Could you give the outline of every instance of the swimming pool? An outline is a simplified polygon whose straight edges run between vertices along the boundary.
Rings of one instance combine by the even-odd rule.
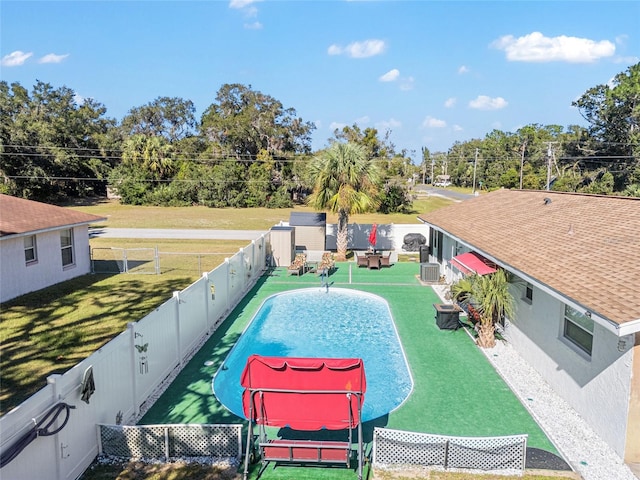
[[[412,391],[413,382],[387,302],[378,296],[355,290],[335,288],[328,289],[308,288],[277,294],[266,299],[225,360],[213,379],[213,391],[220,402],[234,414],[244,418],[242,407],[240,377],[249,355],[307,357],[363,358],[367,382],[367,391],[362,413],[362,420],[367,421],[383,416],[401,405]]]

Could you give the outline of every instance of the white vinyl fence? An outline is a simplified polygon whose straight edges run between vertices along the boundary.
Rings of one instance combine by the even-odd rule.
[[[184,290],[180,291],[145,317],[130,323],[125,331],[64,374],[49,375],[46,386],[16,408],[0,418],[0,450],[4,461],[10,453],[19,451],[13,460],[3,466],[0,475],[3,480],[30,480],[34,479],[73,480],[85,471],[99,452],[98,424],[134,423],[140,412],[140,408],[171,372],[181,367],[201,341],[213,332],[259,278],[265,268],[269,237],[268,233],[244,248]],[[81,400],[83,381],[90,371],[93,377],[95,390],[86,401]],[[49,411],[62,403],[72,406],[68,417],[64,414],[47,416]],[[28,435],[48,424],[52,435],[36,437],[28,443]],[[20,444],[27,444],[22,451],[17,448]]]

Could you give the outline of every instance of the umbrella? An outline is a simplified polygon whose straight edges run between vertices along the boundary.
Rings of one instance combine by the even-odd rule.
[[[372,227],[371,231],[369,235],[369,243],[371,246],[375,248],[376,243],[377,239],[377,225],[374,223]]]

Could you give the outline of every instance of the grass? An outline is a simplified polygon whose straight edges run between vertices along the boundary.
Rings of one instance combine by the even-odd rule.
[[[74,209],[107,218],[107,221],[95,223],[94,227],[130,228],[216,229],[267,230],[281,221],[288,221],[291,212],[314,212],[312,208],[305,206],[282,209],[252,208],[234,209],[230,208],[186,207],[166,207],[121,205],[116,201],[100,200],[87,204],[70,206]],[[406,214],[385,214],[373,213],[353,215],[349,218],[351,223],[368,224],[372,223],[383,224],[419,224],[418,215],[434,210],[451,203],[451,201],[441,197],[433,196],[426,198],[419,198],[414,201],[413,210]],[[337,214],[327,213],[327,223],[337,223]]]
[[[48,375],[64,372],[124,330],[130,318],[141,318],[169,298],[173,291],[183,289],[199,277],[199,273],[174,273],[158,275],[86,275],[18,298],[3,304],[0,313],[0,336],[2,344],[0,363],[2,382],[0,389],[0,415],[5,413],[44,386]],[[282,220],[288,220],[291,211],[312,211],[307,206],[293,209],[211,209],[203,207],[172,208],[123,206],[114,201],[98,201],[91,204],[73,205],[74,209],[105,217],[109,220],[95,225],[118,228],[160,228],[245,229],[256,230],[267,229]],[[237,480],[241,475],[209,466],[172,464],[166,465],[150,465],[131,462],[119,465],[95,465],[83,475],[82,480],[169,480],[180,479],[201,480]],[[237,243],[204,241],[157,241],[117,239],[91,239],[92,247],[158,246],[160,250],[200,253],[205,252],[236,252],[238,247]],[[449,204],[448,200],[437,197],[416,200],[413,213],[388,215],[373,214],[355,215],[349,220],[353,223],[419,223],[416,216]],[[370,478],[389,480],[417,479],[456,480],[467,478],[491,480],[503,477],[449,473],[413,473],[409,475],[375,472]],[[545,480],[558,477],[545,475],[527,474],[522,478],[529,480]],[[328,222],[336,223],[335,215],[328,215]]]
[[[151,465],[139,462],[127,462],[122,464],[108,465],[94,465],[81,476],[79,480],[223,480],[238,480],[242,479],[242,473],[233,468],[224,470],[219,467],[194,464],[177,464]],[[371,480],[503,480],[510,478],[503,475],[485,474],[476,474],[419,469],[412,469],[400,471],[374,471],[364,478]],[[557,480],[561,478],[580,479],[578,475],[573,472],[526,472],[520,478],[526,480]],[[297,480],[301,480],[298,476]]]
[[[183,289],[201,276],[201,272],[214,268],[248,241],[121,239],[91,238],[91,249],[105,255],[104,261],[114,262],[114,252],[103,250],[110,247],[125,248],[157,247],[162,252],[174,252],[173,255],[160,255],[162,275],[86,275],[17,298],[0,305],[0,338],[1,342],[0,369],[2,376],[0,387],[0,415],[4,414],[46,385],[46,377],[54,373],[63,373],[124,330],[131,318],[141,318],[172,296],[173,291]],[[72,209],[108,218],[92,227],[144,228],[233,229],[266,230],[283,220],[288,220],[291,211],[312,211],[309,207],[299,206],[293,209],[216,209],[204,207],[147,207],[120,205],[117,201],[96,200],[68,205]],[[350,222],[365,223],[419,223],[416,215],[450,204],[448,200],[437,196],[415,201],[413,213],[388,215],[374,214],[353,215]],[[336,215],[328,215],[328,222],[337,222]],[[193,256],[177,255],[177,252],[193,253]],[[209,254],[198,257],[198,253]]]

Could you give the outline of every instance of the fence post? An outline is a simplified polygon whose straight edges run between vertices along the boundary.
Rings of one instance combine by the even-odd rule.
[[[226,310],[228,311],[230,308],[231,302],[230,302],[231,280],[231,269],[229,259],[228,257],[224,259],[224,263],[226,266]]]
[[[160,264],[159,249],[157,245],[156,244],[154,251],[155,271],[155,272],[158,276],[161,272],[160,269]]]
[[[135,322],[129,322],[126,327],[129,332],[130,365],[131,385],[132,390],[133,406],[134,415],[136,418],[139,414],[139,405],[137,387],[136,360],[136,355],[135,340],[136,336],[135,327]]]
[[[210,319],[210,305],[209,296],[211,295],[211,291],[209,281],[209,273],[207,272],[202,273],[203,281],[203,293],[206,327],[206,331],[210,332],[212,327]]]
[[[180,291],[173,291],[173,298],[175,302],[175,320],[176,334],[177,350],[179,358],[179,364],[181,368],[184,365],[181,345],[181,339],[180,316]]]
[[[63,475],[61,461],[61,452],[62,446],[59,439],[59,435],[57,432],[54,436],[53,445],[55,462],[56,472],[56,480],[63,479]],[[61,398],[58,381],[62,378],[62,374],[52,374],[47,377],[47,383],[52,386],[52,395],[53,405],[57,404]],[[54,428],[57,428],[57,422]]]

